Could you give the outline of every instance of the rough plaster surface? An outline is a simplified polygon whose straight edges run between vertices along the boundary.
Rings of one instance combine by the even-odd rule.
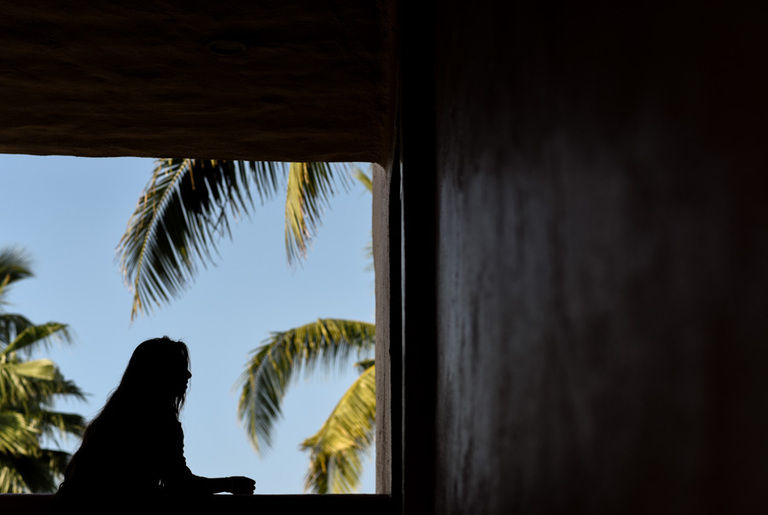
[[[392,473],[392,400],[391,391],[392,384],[390,340],[392,329],[389,324],[392,289],[390,278],[390,222],[389,203],[390,203],[392,171],[373,164],[373,206],[372,228],[374,256],[376,301],[376,388],[377,393],[376,430],[376,494],[393,494]]]
[[[0,152],[94,156],[161,156],[299,161],[378,161],[390,151],[394,109],[394,37],[390,3],[385,0],[237,1],[211,2],[180,0],[115,2],[33,0],[4,4],[0,28]],[[206,43],[215,37],[236,38],[250,45],[243,55],[220,57],[206,51]]]
[[[590,3],[570,12],[502,8],[495,2],[451,3],[442,7],[437,19],[438,285],[437,514],[764,513],[768,505],[768,373],[768,331],[764,315],[768,276],[765,140],[768,40],[758,13],[738,9],[716,10],[696,5],[695,14],[680,2],[667,3],[665,9],[589,8]]]

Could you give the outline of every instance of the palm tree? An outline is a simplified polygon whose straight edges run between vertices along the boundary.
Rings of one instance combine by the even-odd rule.
[[[133,292],[132,319],[141,312],[145,313],[179,295],[195,277],[201,265],[212,263],[218,240],[223,236],[231,236],[231,220],[248,216],[255,205],[254,190],[262,203],[275,196],[280,189],[285,188],[285,244],[289,263],[305,257],[309,244],[319,225],[321,213],[338,187],[348,188],[352,167],[341,164],[315,163],[282,163],[242,161],[189,159],[158,159],[152,176],[141,196],[117,249],[123,273]]]
[[[66,325],[56,322],[33,324],[25,316],[6,312],[2,308],[7,305],[5,298],[11,285],[21,279],[32,276],[29,261],[21,252],[12,249],[0,250],[0,493],[49,492],[54,490],[65,469],[70,454],[62,451],[43,447],[44,440],[57,443],[60,437],[70,435],[81,436],[86,423],[80,415],[53,411],[53,404],[57,397],[64,396],[83,400],[84,396],[77,386],[63,377],[54,363],[48,359],[29,359],[36,349],[44,348],[56,339],[71,343],[71,336]]]
[[[274,196],[283,186],[286,190],[285,215],[285,238],[288,263],[303,258],[320,222],[322,207],[328,204],[337,184],[346,190],[353,175],[371,191],[371,181],[367,175],[352,167],[322,163],[279,163],[186,159],[159,159],[118,247],[122,270],[134,293],[131,318],[179,295],[196,275],[200,265],[211,263],[217,240],[230,233],[230,220],[249,215],[255,204],[253,190],[262,202]],[[281,403],[293,375],[303,370],[311,372],[319,365],[329,368],[346,364],[353,353],[363,357],[373,349],[375,328],[369,323],[333,319],[324,319],[287,331],[273,333],[252,355],[239,381],[241,391],[238,414],[256,451],[262,453],[270,446],[272,427],[281,414]],[[300,448],[310,453],[310,465],[304,488],[319,493],[354,491],[358,487],[362,470],[362,458],[372,448],[375,420],[375,368],[371,359],[356,363],[361,373],[317,433],[303,441]]]
[[[253,353],[239,382],[241,392],[239,400],[238,414],[256,451],[262,453],[271,445],[273,424],[281,415],[281,403],[292,378],[304,371],[311,372],[320,367],[328,370],[347,364],[353,355],[359,359],[371,354],[375,341],[375,325],[363,322],[334,319],[320,319],[315,322],[283,332],[275,332]],[[357,490],[362,472],[362,459],[372,448],[375,425],[375,368],[372,360],[366,359],[356,363],[361,374],[345,393],[319,431],[302,442],[301,449],[310,453],[310,467],[305,479],[305,489],[318,493],[345,493]]]

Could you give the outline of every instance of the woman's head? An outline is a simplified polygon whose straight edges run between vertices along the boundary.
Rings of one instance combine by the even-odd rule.
[[[188,381],[191,376],[188,348],[183,342],[172,340],[167,337],[145,340],[134,350],[115,395],[119,392],[121,397],[128,397],[142,404],[150,404],[156,402],[163,404],[170,402],[178,414],[184,402]]]
[[[148,432],[135,432],[136,420],[151,419],[149,427],[156,428],[168,423],[173,415],[177,420],[185,399],[187,384],[190,377],[188,348],[183,342],[164,337],[144,341],[133,352],[120,383],[109,398],[105,406],[86,429],[81,446],[69,463],[66,475],[68,481],[79,475],[87,478],[86,482],[97,482],[101,479],[89,474],[105,474],[100,466],[95,468],[88,464],[98,463],[103,465],[105,459],[112,459],[110,448],[130,438],[133,442],[140,441],[146,446]],[[90,470],[86,474],[77,470]]]

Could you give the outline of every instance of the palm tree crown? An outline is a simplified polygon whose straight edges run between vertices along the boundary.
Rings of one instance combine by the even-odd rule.
[[[83,394],[74,383],[65,379],[53,362],[47,359],[29,359],[36,350],[44,348],[54,340],[71,342],[71,336],[66,325],[56,322],[34,324],[22,315],[6,312],[3,308],[7,305],[6,296],[12,284],[31,275],[28,258],[17,249],[0,250],[0,493],[49,492],[56,490],[57,480],[62,477],[69,455],[62,451],[42,447],[44,439],[56,443],[60,437],[68,435],[81,436],[86,422],[80,415],[53,411],[54,399],[63,396],[83,400]]]

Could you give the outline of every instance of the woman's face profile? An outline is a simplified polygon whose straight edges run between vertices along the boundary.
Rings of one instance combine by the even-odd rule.
[[[173,369],[173,375],[171,378],[171,386],[173,389],[175,394],[182,395],[187,391],[189,379],[193,376],[192,375],[188,368],[187,361],[183,359],[180,359],[178,364]]]

